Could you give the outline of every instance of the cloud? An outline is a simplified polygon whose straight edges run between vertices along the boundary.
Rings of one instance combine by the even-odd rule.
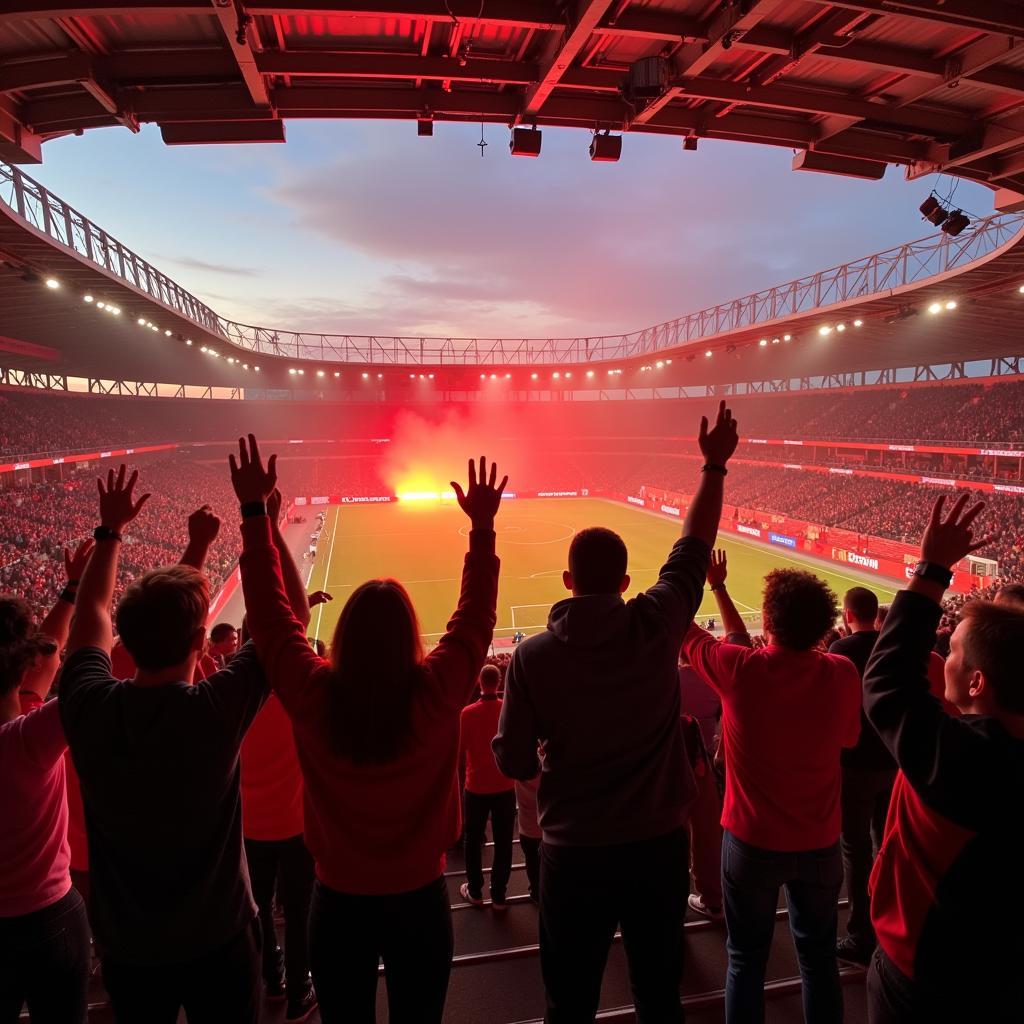
[[[262,274],[262,270],[241,266],[234,266],[229,264],[209,262],[188,256],[159,255],[157,259],[207,273],[213,273],[244,277],[254,277]]]

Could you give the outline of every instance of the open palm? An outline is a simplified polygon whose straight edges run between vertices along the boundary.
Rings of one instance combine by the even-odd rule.
[[[507,474],[496,487],[497,469],[495,462],[490,465],[489,479],[485,456],[479,458],[479,477],[474,459],[468,460],[468,488],[464,491],[457,482],[452,481],[451,485],[456,495],[459,505],[471,520],[474,527],[491,528],[497,511],[500,505],[501,497],[508,480]]]

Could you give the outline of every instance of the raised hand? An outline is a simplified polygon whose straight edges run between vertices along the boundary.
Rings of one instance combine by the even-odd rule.
[[[322,590],[313,592],[308,595],[308,603],[310,608],[332,601],[333,597],[327,592]]]
[[[468,463],[469,484],[465,493],[458,483],[452,481],[451,486],[455,493],[460,506],[470,519],[474,528],[492,529],[494,518],[499,507],[502,493],[508,481],[507,475],[503,477],[500,484],[495,486],[497,471],[496,464],[492,463],[488,480],[486,460],[482,455],[479,461],[479,478],[474,460],[470,459]]]
[[[237,463],[234,454],[229,457],[232,484],[240,504],[255,502],[267,502],[275,488],[277,479],[276,468],[276,455],[270,456],[265,469],[254,434],[249,434],[247,446],[245,438],[239,438],[239,454]]]
[[[724,400],[721,400],[715,425],[710,431],[707,417],[702,417],[698,440],[701,451],[707,464],[724,466],[736,449],[738,442],[737,424]]]
[[[133,471],[126,481],[126,466],[122,464],[116,474],[113,469],[108,471],[106,488],[101,478],[97,480],[100,509],[100,519],[102,525],[119,533],[137,516],[150,497],[151,493],[145,493],[136,502],[132,496],[138,477],[138,470]]]
[[[91,537],[80,543],[73,552],[66,546],[63,551],[64,564],[67,581],[71,583],[79,582],[95,547],[95,542]]]
[[[718,586],[724,585],[727,578],[727,556],[724,550],[720,549],[718,550],[712,550],[709,565],[707,572],[707,582],[712,588]]]
[[[922,559],[949,569],[968,554],[985,546],[993,540],[994,536],[987,536],[978,541],[974,540],[973,522],[986,506],[984,502],[977,502],[964,511],[970,496],[966,492],[957,498],[946,517],[942,516],[946,495],[939,495],[934,504],[930,520],[922,540]]]
[[[280,517],[283,498],[279,489],[275,487],[271,493],[267,498],[267,513],[272,525],[276,527],[280,522]]]
[[[212,544],[218,535],[222,521],[213,511],[209,504],[205,504],[190,515],[188,519],[188,533],[190,545],[197,544],[207,548]]]

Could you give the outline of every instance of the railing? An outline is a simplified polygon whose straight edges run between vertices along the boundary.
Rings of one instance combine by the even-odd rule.
[[[606,336],[544,339],[392,337],[321,334],[288,331],[237,323],[224,318],[13,165],[0,161],[0,203],[29,225],[178,314],[240,348],[264,355],[300,360],[382,366],[437,365],[533,365],[583,364],[633,359],[732,332],[805,315],[817,309],[869,298],[967,266],[1012,242],[1024,229],[1024,214],[995,214],[979,221],[957,239],[940,233],[638,331]]]

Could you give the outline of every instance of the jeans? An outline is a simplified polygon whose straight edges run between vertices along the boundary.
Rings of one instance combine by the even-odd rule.
[[[383,960],[391,1024],[441,1024],[454,945],[450,904],[445,879],[441,877],[419,889],[399,894],[357,895],[338,892],[316,882],[310,914],[310,948],[312,972],[323,1024],[373,1024],[376,1019],[376,994],[379,962]]]
[[[26,1002],[32,1024],[85,1024],[87,1017],[87,995],[90,966],[89,930],[84,903],[78,891],[72,887],[65,896],[43,909],[14,918],[0,918],[0,1024],[15,1024]]]
[[[262,990],[260,980],[260,926],[257,918],[224,946],[194,959],[172,964],[140,965],[117,962],[107,958],[103,960],[103,978],[117,1024],[176,1024],[179,1012],[183,1007],[188,1024],[258,1024],[262,1002]]]
[[[513,837],[516,809],[515,792],[511,789],[503,792],[482,795],[465,790],[465,816],[464,823],[466,875],[470,893],[475,897],[481,897],[483,889],[483,876],[481,861],[487,820],[490,816],[494,846],[490,890],[492,899],[504,900],[511,871]]]
[[[278,946],[273,912],[275,891],[283,913],[285,930],[284,964],[287,989],[292,996],[300,996],[309,983],[308,929],[309,910],[314,880],[314,862],[304,843],[302,834],[285,840],[264,841],[245,839],[245,849],[253,895],[258,906],[263,938],[263,978],[268,985],[279,980],[281,969],[281,952]]]
[[[519,834],[519,843],[523,854],[529,889],[529,895],[535,901],[539,900],[540,878],[540,839]]]
[[[843,875],[839,844],[816,850],[797,852],[767,851],[744,842],[725,830],[722,854],[724,909],[728,931],[729,964],[726,985],[726,1024],[760,1024],[764,1019],[763,985],[773,934],[780,887],[785,887],[789,912],[789,921],[802,977],[804,1018],[807,1024],[833,1024],[842,1020],[843,1004],[836,958],[837,906]]]
[[[868,890],[868,882],[874,859],[881,845],[889,803],[896,776],[895,770],[877,770],[843,767],[842,774],[841,807],[842,811],[842,832],[841,843],[847,891],[850,903],[850,913],[847,928],[850,937],[869,951],[874,947],[875,938],[870,919],[870,904]]]
[[[540,902],[540,952],[547,1006],[545,1020],[550,1024],[591,1024],[597,1011],[603,973],[616,926],[620,926],[639,1024],[678,1024],[684,1020],[679,991],[683,964],[683,924],[688,892],[688,841],[685,827],[672,832],[649,840],[603,847],[567,847],[541,843]]]

